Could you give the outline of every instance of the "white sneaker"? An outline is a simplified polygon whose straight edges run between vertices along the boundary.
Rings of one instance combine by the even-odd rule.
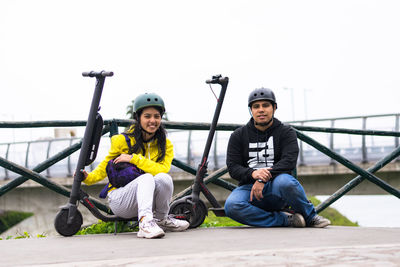
[[[162,220],[160,220],[156,221],[157,225],[163,229],[164,231],[168,231],[177,232],[186,230],[189,226],[191,224],[185,220],[183,220],[177,219],[170,215],[169,215]]]
[[[163,230],[158,226],[154,219],[146,219],[146,217],[143,217],[139,223],[139,231],[137,235],[137,237],[142,238],[160,238],[164,236],[165,234]]]

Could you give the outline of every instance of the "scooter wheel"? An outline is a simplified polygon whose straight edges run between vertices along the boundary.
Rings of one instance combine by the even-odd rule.
[[[60,235],[65,236],[71,236],[77,233],[80,229],[83,222],[83,219],[81,213],[77,210],[74,218],[71,224],[67,224],[68,216],[68,209],[61,209],[57,215],[55,219],[54,224],[56,230]]]
[[[207,214],[207,209],[203,201],[199,200],[196,206],[195,210],[193,210],[193,205],[190,203],[186,201],[179,200],[174,202],[173,202],[170,208],[170,214],[174,214],[175,215],[184,217],[190,224],[189,228],[195,228],[201,225],[204,221]]]

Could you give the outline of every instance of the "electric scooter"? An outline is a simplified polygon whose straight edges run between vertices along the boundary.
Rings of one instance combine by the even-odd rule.
[[[224,210],[209,190],[204,182],[204,177],[206,176],[208,163],[208,157],[211,146],[213,140],[216,127],[226,92],[229,79],[228,77],[223,77],[220,75],[215,75],[211,79],[206,81],[207,84],[217,84],[221,85],[221,89],[219,97],[217,99],[217,104],[209,132],[202,158],[197,170],[195,179],[192,188],[192,194],[181,198],[173,202],[170,207],[170,214],[174,214],[175,217],[181,219],[186,219],[190,224],[190,228],[195,228],[202,224],[208,212],[207,208],[203,201],[199,197],[201,191],[212,206],[211,210],[218,216],[225,216]]]
[[[96,77],[96,85],[92,100],[84,135],[75,173],[69,201],[65,206],[62,206],[55,219],[54,224],[56,230],[60,235],[67,236],[71,236],[77,233],[81,227],[83,220],[81,213],[77,208],[78,201],[84,205],[93,215],[104,222],[116,221],[137,221],[137,218],[123,218],[113,215],[103,215],[95,205],[90,200],[88,194],[81,189],[81,184],[84,179],[82,171],[86,165],[87,166],[94,162],[98,150],[103,128],[103,120],[101,116],[98,112],[100,108],[99,106],[103,88],[104,86],[105,78],[113,76],[113,72],[108,72],[104,71],[98,72],[91,71],[82,73],[84,77]]]

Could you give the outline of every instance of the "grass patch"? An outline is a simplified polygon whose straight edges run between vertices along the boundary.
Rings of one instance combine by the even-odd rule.
[[[353,222],[351,221],[336,210],[336,209],[328,207],[329,208],[327,208],[318,214],[330,220],[331,221],[331,225],[342,226],[359,226],[358,222]],[[316,198],[311,196],[310,200],[316,208],[316,206],[318,206],[321,202]]]
[[[243,224],[237,222],[227,217],[217,217],[213,212],[209,211],[207,216],[204,221],[199,227],[203,228],[216,227],[220,227],[239,226],[243,226]]]
[[[27,232],[22,233],[24,234],[20,234],[14,237],[12,236],[8,236],[4,239],[6,240],[13,239],[22,239],[29,238],[32,236]],[[37,237],[40,238],[45,237],[47,237],[43,234],[37,234],[36,238]],[[1,238],[0,236],[0,240],[3,240],[2,236]]]
[[[3,211],[0,215],[0,234],[22,221],[32,216],[34,214],[30,212],[9,211]]]
[[[115,222],[104,222],[100,220],[99,219],[98,223],[94,224],[84,227],[77,232],[76,235],[100,234],[115,233]],[[138,227],[133,224],[130,222],[117,222],[117,227],[116,231],[117,233],[128,232],[134,232],[138,231]]]

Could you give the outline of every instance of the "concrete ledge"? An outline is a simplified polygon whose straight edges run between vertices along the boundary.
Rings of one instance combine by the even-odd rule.
[[[135,233],[127,233],[115,235],[88,235],[84,236],[36,238],[0,241],[0,251],[6,251],[2,257],[1,266],[43,265],[58,266],[181,266],[397,266],[400,261],[400,244],[398,238],[400,234],[400,228],[382,228],[338,227],[330,226],[324,229],[306,228],[264,228],[240,227],[191,229],[185,232],[177,233],[167,233],[164,238],[155,240],[138,239]]]
[[[316,165],[308,166],[306,165],[297,167],[297,172],[302,175],[318,175],[320,176],[329,175],[350,174],[354,172],[346,167],[339,163],[324,165]],[[400,172],[400,161],[395,161],[388,164],[381,169],[380,172]],[[374,165],[376,163],[361,163],[356,165],[365,170]]]

